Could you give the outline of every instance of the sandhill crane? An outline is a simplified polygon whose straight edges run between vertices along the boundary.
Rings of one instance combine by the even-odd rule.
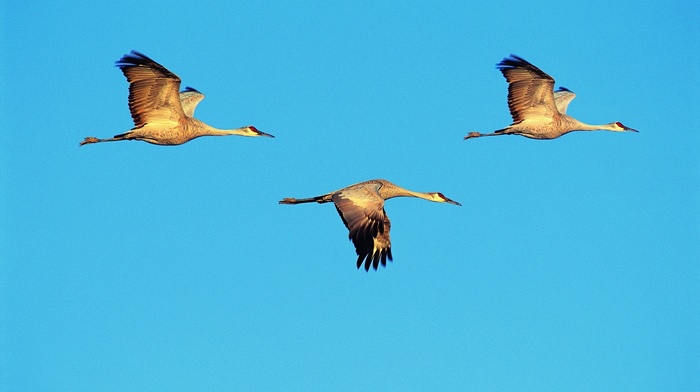
[[[509,83],[508,104],[513,121],[512,125],[489,134],[483,134],[476,132],[469,133],[464,139],[486,136],[492,136],[514,134],[536,139],[553,139],[573,131],[582,131],[605,130],[617,132],[639,132],[618,122],[600,125],[592,125],[586,124],[566,115],[566,110],[570,102],[575,98],[575,94],[566,88],[561,88],[553,92],[554,79],[537,67],[518,56],[511,54],[511,56],[503,59],[497,66]]]
[[[258,130],[253,126],[225,130],[212,127],[192,117],[196,106],[205,96],[189,86],[183,92],[179,92],[181,82],[180,78],[158,63],[138,51],[132,51],[115,63],[119,67],[129,82],[129,107],[135,126],[128,132],[116,135],[112,138],[100,139],[93,137],[86,137],[79,145],[94,143],[127,140],[139,140],[158,145],[179,145],[201,136],[219,136],[234,135],[254,137],[275,137]]]
[[[441,193],[425,193],[410,191],[385,180],[376,179],[355,184],[336,191],[319,196],[304,199],[286,198],[278,202],[282,204],[296,204],[313,202],[322,203],[333,202],[343,222],[349,231],[349,238],[355,246],[357,255],[357,269],[363,264],[367,272],[371,266],[376,270],[380,262],[385,268],[387,259],[392,260],[390,236],[390,221],[384,210],[384,201],[391,198],[400,196],[415,197],[435,202],[448,203],[460,206],[461,204],[446,197]]]

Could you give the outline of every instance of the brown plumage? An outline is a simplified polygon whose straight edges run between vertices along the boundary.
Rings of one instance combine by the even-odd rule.
[[[392,262],[390,234],[390,221],[384,209],[384,201],[391,198],[404,196],[415,197],[431,201],[459,205],[459,203],[446,197],[441,193],[424,193],[411,191],[400,187],[386,180],[376,179],[355,184],[336,191],[319,196],[305,199],[285,198],[278,203],[283,204],[296,204],[313,202],[322,203],[333,202],[342,220],[349,232],[349,238],[356,248],[358,270],[363,264],[366,271],[372,266],[376,270],[379,264],[386,266],[387,259]]]
[[[140,140],[157,145],[179,145],[201,136],[217,136],[234,135],[256,137],[262,136],[275,137],[258,130],[253,126],[225,130],[214,128],[192,117],[197,105],[205,96],[189,86],[181,94],[179,90],[181,81],[179,77],[148,57],[136,51],[132,51],[115,63],[120,68],[129,82],[129,107],[135,126],[129,131],[104,140],[93,137],[86,137],[79,145],[102,142],[126,140]]]
[[[636,130],[625,126],[619,122],[600,125],[589,125],[565,114],[568,104],[575,98],[575,94],[567,89],[561,88],[555,92],[553,88],[555,82],[553,78],[535,66],[520,57],[512,55],[502,60],[497,67],[503,74],[509,84],[508,91],[508,104],[513,121],[512,125],[489,134],[483,134],[476,132],[469,133],[464,139],[486,136],[493,136],[511,134],[515,134],[535,139],[553,139],[573,131],[582,131],[605,130],[620,132],[628,131],[637,132]]]

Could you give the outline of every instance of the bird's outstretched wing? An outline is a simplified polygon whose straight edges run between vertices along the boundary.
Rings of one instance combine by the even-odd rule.
[[[537,67],[518,56],[512,54],[497,64],[497,68],[502,72],[509,84],[508,103],[514,125],[526,119],[535,119],[539,117],[552,118],[555,114],[557,109],[554,100],[553,93],[554,79]]]
[[[149,122],[156,122],[166,120],[179,121],[184,115],[179,96],[180,78],[158,63],[143,54],[136,51],[130,53],[123,56],[116,64],[125,75],[130,84],[129,91],[129,106],[132,118],[137,128],[142,126]]]
[[[379,194],[376,187],[366,186],[349,187],[332,195],[332,199],[343,222],[349,231],[349,236],[355,247],[358,256],[357,263],[357,269],[364,264],[365,271],[371,266],[376,270],[380,262],[385,267],[387,260],[392,261],[390,237],[390,222],[384,210],[384,200]]]
[[[576,96],[572,91],[564,87],[559,87],[559,89],[553,93],[555,105],[560,114],[565,114],[569,104]]]
[[[181,91],[179,95],[182,108],[185,115],[189,117],[194,117],[194,112],[197,106],[205,97],[202,93],[195,89],[191,87],[186,87],[184,91]]]

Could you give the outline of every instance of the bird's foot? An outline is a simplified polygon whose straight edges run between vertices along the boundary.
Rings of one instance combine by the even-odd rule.
[[[81,143],[80,141],[80,146],[87,144],[100,142],[99,141],[99,139],[95,137],[86,137]]]
[[[294,204],[296,203],[296,199],[294,198],[284,198],[284,199],[279,201],[279,204]]]
[[[470,138],[473,138],[483,136],[478,132],[471,132],[463,138],[466,140]]]

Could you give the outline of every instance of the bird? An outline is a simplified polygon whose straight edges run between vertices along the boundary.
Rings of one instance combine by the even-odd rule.
[[[357,266],[358,270],[364,263],[364,270],[369,271],[370,266],[376,271],[380,262],[385,268],[387,260],[392,261],[391,243],[389,235],[391,224],[384,208],[384,201],[395,197],[415,197],[435,202],[453,204],[461,207],[461,204],[444,196],[440,192],[425,193],[408,190],[383,179],[375,179],[351,185],[336,191],[319,196],[301,199],[285,198],[278,203],[283,204],[296,204],[313,202],[322,203],[333,202],[344,224],[349,231],[349,239],[353,242],[357,255]]]
[[[110,138],[101,139],[94,137],[86,137],[79,145],[126,140],[139,140],[158,145],[179,145],[201,136],[219,136],[234,135],[254,137],[275,137],[260,131],[252,125],[234,129],[217,129],[193,117],[196,106],[205,97],[202,93],[191,87],[186,87],[184,91],[180,92],[181,79],[163,66],[140,52],[132,50],[115,63],[120,68],[130,84],[129,89],[129,107],[135,127],[128,131]]]
[[[483,134],[476,132],[470,132],[463,140],[484,136],[513,135],[520,135],[534,139],[554,139],[573,131],[584,131],[605,130],[617,132],[638,132],[637,130],[626,126],[619,122],[615,122],[599,125],[590,125],[582,122],[566,114],[567,107],[576,96],[571,90],[561,87],[553,92],[555,80],[549,75],[531,63],[518,56],[511,54],[496,65],[509,83],[508,92],[508,104],[513,121],[508,127],[497,130],[493,133]]]

